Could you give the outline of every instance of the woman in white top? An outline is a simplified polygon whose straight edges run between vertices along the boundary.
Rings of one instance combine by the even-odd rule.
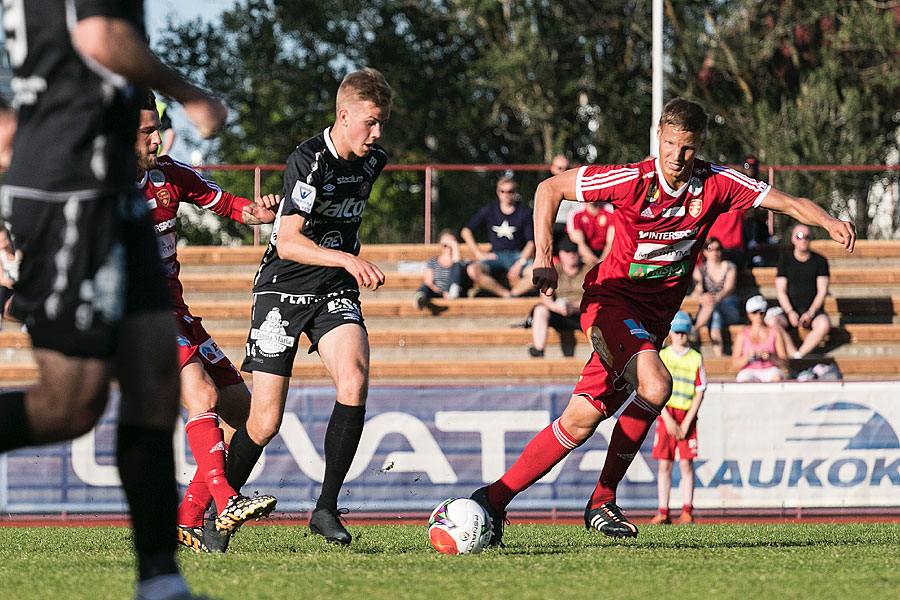
[[[738,322],[740,318],[739,302],[734,293],[737,276],[737,268],[735,264],[722,258],[722,243],[714,236],[706,241],[703,251],[704,262],[697,265],[693,273],[695,284],[693,295],[700,298],[700,307],[696,315],[694,326],[697,330],[708,325],[710,338],[715,356],[719,357],[723,356],[723,330],[730,325]]]

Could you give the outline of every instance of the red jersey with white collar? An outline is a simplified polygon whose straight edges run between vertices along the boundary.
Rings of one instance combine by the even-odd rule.
[[[584,208],[576,209],[569,212],[567,219],[567,232],[578,230],[583,232],[587,244],[594,252],[599,254],[605,247],[607,239],[607,232],[612,223],[614,209],[610,204],[603,204],[598,214],[594,215]]]
[[[158,238],[160,252],[175,312],[189,312],[183,298],[183,288],[179,280],[180,264],[177,259],[176,214],[181,203],[189,203],[212,211],[217,214],[241,222],[242,209],[252,201],[238,197],[223,191],[213,182],[205,179],[190,167],[165,155],[158,157],[156,166],[145,173],[136,185],[144,192]]]
[[[635,164],[608,166],[585,166],[578,171],[576,186],[577,200],[588,202],[604,201],[614,205],[613,222],[616,232],[609,256],[587,275],[584,286],[586,301],[626,301],[652,323],[668,323],[679,308],[691,279],[691,274],[708,231],[718,216],[726,211],[757,206],[770,190],[770,186],[726,167],[695,159],[690,179],[678,190],[671,189],[658,169],[655,158]]]

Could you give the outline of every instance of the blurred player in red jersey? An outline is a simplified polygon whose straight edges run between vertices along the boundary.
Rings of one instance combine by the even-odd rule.
[[[225,192],[189,167],[165,155],[157,156],[160,140],[160,122],[152,91],[143,100],[135,149],[137,157],[137,184],[145,196],[159,241],[159,248],[178,330],[178,356],[181,369],[181,402],[188,410],[188,421],[185,428],[189,445],[198,467],[178,510],[178,541],[198,551],[224,551],[229,536],[246,520],[269,515],[277,500],[271,496],[242,497],[237,492],[246,481],[259,455],[239,447],[232,449],[226,474],[226,447],[236,427],[246,422],[250,404],[250,394],[239,372],[203,328],[200,317],[192,316],[184,300],[177,254],[176,214],[181,203],[190,203],[236,221],[250,225],[273,222],[280,196],[270,194],[252,201]],[[214,499],[219,517],[211,520],[204,537],[202,530],[204,514]],[[227,434],[220,427],[220,416]]]
[[[583,209],[570,211],[567,221],[566,231],[570,240],[577,245],[579,254],[584,264],[592,266],[605,259],[611,248],[615,230],[612,221],[613,206],[606,203],[588,203]]]
[[[672,378],[658,354],[690,281],[692,270],[709,229],[718,215],[731,210],[760,206],[790,215],[801,222],[825,228],[833,239],[852,252],[856,237],[852,223],[838,220],[807,199],[793,197],[731,169],[694,158],[705,142],[708,117],[699,103],[677,98],[665,104],[657,130],[660,158],[629,165],[588,166],[542,181],[535,196],[534,228],[537,254],[533,276],[535,285],[548,295],[558,285],[551,254],[552,224],[562,199],[613,203],[616,233],[609,256],[586,276],[581,325],[594,350],[562,415],[530,441],[515,464],[495,483],[475,491],[471,497],[486,507],[495,528],[493,544],[499,544],[507,505],[519,493],[530,486],[592,435],[598,425],[629,401],[614,427],[600,479],[585,509],[585,526],[613,537],[635,537],[638,529],[624,516],[616,503],[616,489],[672,391]]]

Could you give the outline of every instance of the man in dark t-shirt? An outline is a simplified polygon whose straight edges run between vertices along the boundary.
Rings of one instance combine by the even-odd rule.
[[[793,358],[800,358],[810,353],[821,341],[830,330],[830,319],[823,309],[830,282],[828,262],[823,256],[810,250],[810,229],[805,225],[799,224],[794,227],[791,237],[793,251],[781,256],[778,263],[775,283],[778,300],[786,318],[792,327],[810,330],[802,344],[793,355]]]
[[[477,286],[499,297],[519,296],[533,289],[531,281],[531,265],[534,252],[532,211],[518,201],[517,183],[510,177],[503,177],[497,182],[496,192],[498,200],[483,207],[473,216],[461,231],[461,236],[478,260],[467,267],[467,275]],[[491,247],[490,253],[483,253],[477,246],[473,231],[487,230]],[[509,283],[508,289],[501,282]]]

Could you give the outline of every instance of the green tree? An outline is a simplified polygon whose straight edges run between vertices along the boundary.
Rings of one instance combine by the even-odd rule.
[[[792,1],[782,0],[737,0],[700,7],[695,3],[670,1],[670,10],[677,40],[670,85],[677,94],[702,99],[717,120],[707,153],[720,160],[738,161],[745,153],[753,153],[769,164],[876,164],[886,162],[897,147],[898,98],[900,80],[900,3],[845,0]],[[873,185],[885,178],[885,174],[835,173],[779,176],[778,187],[805,196],[853,219],[862,238],[867,236],[872,216],[888,199],[872,195]]]

